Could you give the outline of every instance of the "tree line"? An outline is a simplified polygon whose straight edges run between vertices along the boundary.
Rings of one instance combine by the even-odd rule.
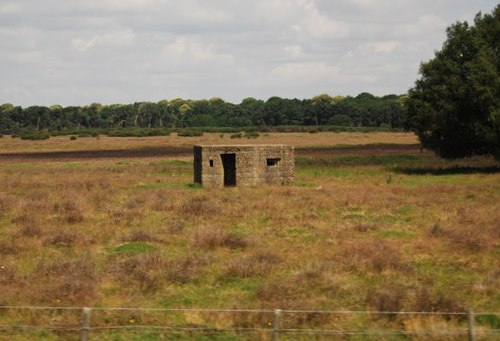
[[[265,101],[253,98],[246,98],[239,104],[229,103],[220,98],[196,100],[175,99],[156,102],[138,102],[131,104],[119,104],[103,105],[96,103],[83,106],[71,106],[63,107],[59,105],[22,107],[7,103],[0,105],[0,133],[11,134],[23,131],[42,131],[59,132],[90,129],[149,128],[229,127],[301,126],[327,126],[402,128],[405,124],[402,105],[405,96],[391,95],[380,97],[364,92],[355,97],[331,96],[323,93],[310,99],[290,99],[278,97],[271,97]]]

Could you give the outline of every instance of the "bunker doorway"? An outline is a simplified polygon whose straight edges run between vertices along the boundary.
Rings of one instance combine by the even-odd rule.
[[[231,153],[229,154],[221,154],[221,158],[223,166],[224,176],[224,186],[236,186],[236,155],[235,153]]]

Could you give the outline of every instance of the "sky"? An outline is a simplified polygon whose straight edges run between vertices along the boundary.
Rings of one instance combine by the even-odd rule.
[[[471,22],[477,12],[491,13],[498,0],[42,0],[0,0],[0,103],[10,103],[24,107],[32,105],[83,105],[95,102],[105,104],[171,99],[180,97],[186,99],[206,99],[217,97],[236,104],[248,96],[265,100],[272,96],[302,99],[325,93],[335,96],[355,96],[362,92],[369,92],[377,96],[406,93],[418,77],[419,63],[431,59],[446,39],[446,28],[458,20]]]

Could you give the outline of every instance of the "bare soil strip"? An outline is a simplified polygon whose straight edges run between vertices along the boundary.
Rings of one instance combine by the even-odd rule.
[[[120,149],[94,150],[54,151],[29,152],[0,153],[0,161],[5,162],[34,162],[88,160],[110,159],[161,158],[190,157],[192,154],[192,148],[188,147],[157,146],[151,147]],[[319,157],[340,156],[362,156],[396,154],[418,154],[422,152],[419,144],[368,144],[364,145],[342,146],[320,147],[312,147],[296,148],[296,152],[297,156]]]

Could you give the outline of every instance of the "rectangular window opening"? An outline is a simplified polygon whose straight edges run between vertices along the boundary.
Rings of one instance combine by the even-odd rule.
[[[213,160],[209,160],[209,164],[211,168],[212,166],[213,168],[214,162]]]
[[[279,164],[279,163],[281,159],[282,158],[267,158],[266,161],[267,166],[274,166],[278,164]]]

